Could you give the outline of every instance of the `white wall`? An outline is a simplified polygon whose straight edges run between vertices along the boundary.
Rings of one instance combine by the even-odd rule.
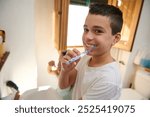
[[[54,47],[54,21],[54,1],[52,0],[0,0],[0,28],[6,31],[6,50],[10,51],[10,54],[1,72],[0,73],[0,87],[2,91],[2,96],[4,96],[8,94],[7,89],[5,85],[6,80],[10,79],[11,80],[15,82],[19,87],[21,92],[23,92],[26,90],[37,87],[37,86],[46,85],[50,85],[54,87],[57,87],[57,81],[56,77],[50,75],[47,71],[47,66],[49,61],[52,60],[56,60],[56,63],[58,58],[58,53],[56,49]]]
[[[10,54],[1,72],[1,77],[0,75],[1,83],[0,85],[3,89],[3,96],[7,95],[7,91],[5,85],[6,80],[10,79],[14,81],[19,87],[21,92],[25,91],[26,89],[35,88],[37,85],[37,78],[36,80],[37,74],[37,68],[35,54],[35,28],[34,7],[34,0],[0,0],[0,28],[6,31],[6,50],[10,51]]]

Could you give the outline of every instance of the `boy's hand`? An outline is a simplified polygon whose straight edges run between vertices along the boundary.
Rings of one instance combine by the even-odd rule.
[[[77,56],[80,55],[80,51],[76,50],[78,49],[75,49],[71,50],[67,50],[66,54],[62,57],[61,58],[60,62],[61,60],[61,68],[64,72],[68,72],[72,70],[73,68],[74,70],[74,68],[79,61],[79,60],[76,61],[68,65],[68,64],[65,63],[72,58]]]

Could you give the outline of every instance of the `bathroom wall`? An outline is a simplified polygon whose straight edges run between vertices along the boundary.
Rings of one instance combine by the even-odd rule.
[[[0,0],[0,29],[2,29],[6,31],[6,50],[11,52],[6,62],[3,67],[2,71],[0,73],[0,85],[2,89],[1,89],[3,92],[2,96],[3,96],[7,95],[8,91],[5,85],[6,84],[6,80],[11,80],[15,82],[19,87],[20,91],[23,92],[28,89],[37,87],[37,66],[36,62],[35,45],[35,27],[34,8],[35,0]]]
[[[0,28],[6,31],[6,50],[11,52],[1,72],[0,73],[0,81],[1,90],[3,90],[3,96],[7,95],[9,91],[7,89],[5,85],[6,80],[12,80],[19,86],[21,93],[29,89],[36,88],[37,86],[48,85],[55,87],[57,86],[57,79],[49,74],[48,75],[47,68],[48,62],[51,60],[56,60],[57,63],[58,54],[56,50],[53,45],[53,41],[54,39],[53,34],[54,34],[53,30],[54,26],[53,18],[53,11],[54,9],[53,0],[12,0],[1,0],[0,3],[0,12],[1,16],[0,21]]]

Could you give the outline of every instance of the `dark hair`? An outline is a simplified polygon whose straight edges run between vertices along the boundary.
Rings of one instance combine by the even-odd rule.
[[[119,32],[121,32],[122,27],[123,23],[122,13],[120,9],[112,5],[105,4],[91,3],[90,6],[89,13],[92,14],[106,16],[109,18],[111,23],[110,24],[111,30],[112,28],[112,33],[113,35]]]

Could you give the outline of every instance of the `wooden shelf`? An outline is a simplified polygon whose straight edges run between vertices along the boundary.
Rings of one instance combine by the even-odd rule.
[[[150,68],[146,68],[142,66],[138,65],[134,63],[137,67],[137,69],[140,69],[145,71],[150,72]]]
[[[2,68],[9,54],[9,52],[5,52],[3,56],[0,60],[0,72]]]

